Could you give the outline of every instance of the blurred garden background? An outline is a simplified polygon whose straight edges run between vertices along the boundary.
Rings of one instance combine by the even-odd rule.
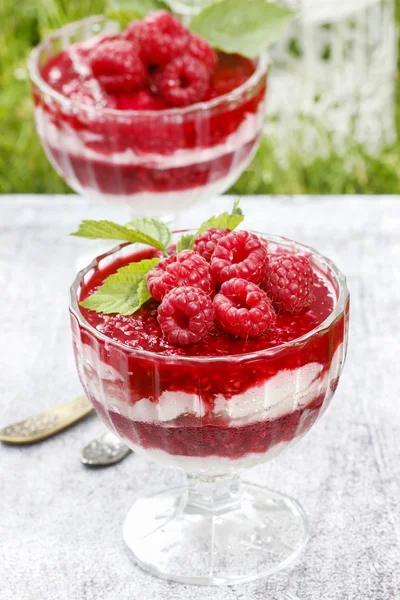
[[[19,2],[12,0],[0,0],[0,127],[0,193],[63,193],[71,191],[51,167],[41,148],[35,129],[26,63],[30,50],[48,33],[64,24],[92,14],[98,14],[104,11],[106,0],[34,0]],[[344,194],[348,193],[367,194],[390,194],[399,192],[400,168],[400,79],[397,67],[395,86],[395,127],[397,131],[397,141],[384,145],[374,156],[353,139],[347,139],[344,151],[329,143],[329,135],[323,156],[315,157],[311,159],[298,150],[289,151],[283,160],[274,153],[272,139],[265,138],[251,166],[235,185],[233,191],[240,194]],[[400,0],[396,0],[396,22],[400,23]]]

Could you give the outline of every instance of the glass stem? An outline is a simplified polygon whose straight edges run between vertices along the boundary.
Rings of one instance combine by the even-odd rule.
[[[224,513],[235,509],[240,506],[240,477],[236,474],[225,476],[208,478],[204,478],[194,475],[187,475],[187,482],[188,494],[186,507],[186,511],[201,512]]]

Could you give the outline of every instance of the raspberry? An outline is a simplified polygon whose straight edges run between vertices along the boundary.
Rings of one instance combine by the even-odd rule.
[[[94,75],[105,90],[111,92],[118,92],[129,91],[144,85],[147,77],[147,71],[140,57],[138,47],[134,44],[124,39],[111,39],[99,44],[90,54],[90,64]]]
[[[207,69],[210,74],[213,72],[217,64],[218,59],[216,53],[210,45],[203,39],[196,35],[192,35],[190,39],[187,51],[189,54],[201,62]]]
[[[160,263],[147,274],[147,283],[150,293],[157,301],[161,301],[168,292],[175,288],[183,286],[190,286],[199,288],[207,294],[211,294],[212,290],[212,284],[209,265],[201,256],[190,250],[184,250],[178,254],[174,254],[160,261]]]
[[[179,20],[170,13],[166,11],[161,10],[154,12],[143,20],[130,23],[125,31],[124,35],[126,39],[136,41],[140,44],[142,58],[147,62],[154,65],[165,65],[177,56],[183,53],[189,41],[189,32]]]
[[[196,343],[205,337],[212,328],[214,320],[214,310],[212,301],[209,296],[198,288],[193,286],[184,286],[171,290],[164,298],[158,309],[158,321],[165,338],[172,344],[181,346]]]
[[[209,75],[205,66],[199,61],[189,55],[176,58],[166,65],[157,78],[157,84],[160,92],[165,99],[173,106],[186,106],[201,101],[204,97],[207,91],[209,84]]]
[[[257,337],[271,329],[275,324],[275,320],[276,316],[272,305],[266,293],[260,289],[257,285],[241,278],[234,278],[222,284],[220,292],[215,296],[213,302],[216,315],[216,321],[228,332],[240,338],[252,338]]]
[[[146,89],[140,89],[130,92],[123,93],[117,95],[117,99],[118,109],[123,110],[161,110],[169,107],[163,98],[156,96]]]
[[[222,283],[230,279],[239,277],[258,284],[264,279],[268,265],[268,258],[265,244],[256,235],[246,231],[239,231],[229,233],[219,241],[212,256],[210,266],[212,274],[217,281]]]
[[[193,250],[199,254],[209,263],[211,262],[211,258],[214,251],[219,241],[229,233],[230,229],[213,228],[209,228],[201,234],[196,237],[193,246]]]
[[[141,44],[142,38],[144,38],[145,23],[144,20],[133,20],[127,25],[125,30],[123,33],[123,37],[129,41],[135,43],[140,46]]]
[[[92,80],[83,81],[76,79],[64,84],[62,90],[63,94],[75,102],[94,106],[100,109],[103,108],[109,108],[113,109],[117,108],[117,103],[115,99],[104,91],[96,80],[92,79]]]
[[[283,254],[272,257],[270,260],[267,276],[263,284],[263,288],[271,299],[276,309],[282,312],[291,313],[297,313],[310,305],[313,300],[314,274],[308,257],[299,255]]]

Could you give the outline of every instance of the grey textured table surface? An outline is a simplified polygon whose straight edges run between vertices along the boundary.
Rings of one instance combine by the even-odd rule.
[[[269,579],[229,588],[199,588],[158,580],[134,566],[121,537],[121,522],[138,492],[158,490],[182,478],[178,471],[166,469],[133,455],[120,464],[106,470],[88,471],[79,462],[80,447],[104,429],[95,416],[43,443],[28,447],[0,446],[0,600],[204,600],[211,597],[215,600],[399,600],[400,596],[399,508],[400,504],[400,384],[399,369],[400,343],[400,197],[330,197],[272,198],[246,198],[242,203],[250,227],[288,236],[314,246],[334,260],[347,275],[352,296],[351,332],[348,359],[336,397],[326,415],[299,445],[275,460],[248,472],[248,478],[269,484],[300,499],[312,520],[312,536],[300,559],[289,569]],[[82,218],[113,216],[110,212],[91,207],[79,197],[0,196],[0,365],[0,424],[4,425],[68,399],[80,391],[72,356],[67,307],[67,289],[75,274],[99,249],[98,243],[68,237]],[[182,214],[177,225],[196,225],[200,220],[231,205],[227,196]]]

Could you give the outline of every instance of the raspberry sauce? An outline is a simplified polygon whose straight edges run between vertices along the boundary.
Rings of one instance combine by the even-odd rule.
[[[327,281],[315,273],[314,299],[310,307],[299,315],[278,314],[276,318],[276,326],[273,332],[251,339],[242,339],[233,337],[216,325],[205,339],[194,345],[180,347],[172,345],[163,339],[162,333],[157,321],[157,310],[159,303],[153,300],[149,301],[132,316],[106,315],[83,308],[79,309],[89,324],[108,337],[135,349],[148,351],[167,356],[206,357],[214,357],[228,355],[238,355],[263,350],[289,342],[304,335],[322,323],[333,310],[334,300]],[[107,277],[123,266],[160,255],[156,249],[150,249],[139,253],[134,253],[112,264],[106,269],[97,271],[82,291],[80,300],[83,300],[94,293]]]
[[[311,306],[298,315],[277,314],[276,329],[253,340],[236,339],[215,326],[204,340],[187,347],[174,347],[163,339],[156,317],[157,302],[149,300],[134,316],[104,315],[80,308],[83,320],[80,324],[75,315],[71,314],[75,354],[78,368],[85,390],[105,424],[135,448],[163,450],[166,457],[204,457],[205,473],[207,457],[218,456],[235,460],[250,454],[259,456],[259,462],[265,461],[272,447],[280,448],[305,434],[329,403],[337,386],[344,355],[346,325],[348,317],[348,302],[342,313],[326,327],[294,345],[284,345],[312,331],[329,317],[337,301],[334,282],[314,268],[314,300]],[[100,269],[95,268],[78,293],[78,299],[82,300],[95,291],[105,278],[127,263],[157,256],[157,250],[127,253]],[[190,466],[182,463],[182,467],[190,472]],[[113,340],[123,345],[113,346]]]

